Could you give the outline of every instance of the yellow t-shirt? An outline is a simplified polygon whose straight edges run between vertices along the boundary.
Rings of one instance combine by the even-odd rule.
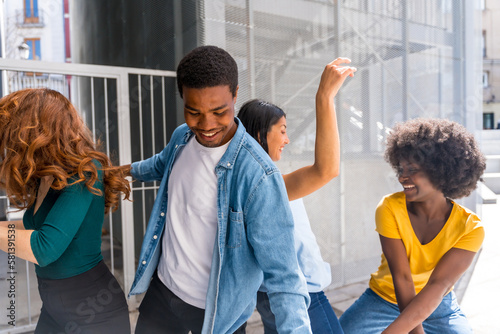
[[[433,270],[446,252],[452,248],[457,248],[477,252],[480,248],[484,238],[484,230],[479,219],[476,214],[464,207],[454,202],[450,216],[442,229],[434,239],[423,246],[414,233],[407,210],[404,192],[399,192],[383,197],[376,210],[376,231],[381,235],[388,238],[401,239],[405,247],[417,295],[424,288]],[[393,282],[387,260],[382,253],[382,261],[377,272],[372,274],[369,285],[372,290],[384,299],[392,303],[397,304]]]

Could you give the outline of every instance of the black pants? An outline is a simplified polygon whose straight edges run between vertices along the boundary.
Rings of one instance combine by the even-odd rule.
[[[53,280],[38,278],[38,286],[41,298],[43,303],[35,334],[66,334],[70,333],[87,334],[93,334],[130,333],[130,323],[128,309],[124,293],[120,286],[103,261],[102,261],[93,268],[79,275],[70,278]]]
[[[200,334],[202,330],[204,318],[205,310],[196,307],[184,302],[167,288],[161,281],[155,273],[145,296],[139,308],[140,313],[138,319],[135,334],[186,334],[190,332],[193,334]],[[235,334],[241,334],[245,333],[246,323],[236,331]]]

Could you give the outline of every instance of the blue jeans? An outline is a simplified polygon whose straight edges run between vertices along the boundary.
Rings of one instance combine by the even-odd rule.
[[[340,326],[339,321],[323,291],[316,293],[309,293],[311,299],[311,303],[308,309],[309,318],[310,318],[312,332],[315,334],[343,334],[344,332]],[[263,292],[258,292],[257,299],[257,309],[261,317],[264,327],[264,334],[273,334],[277,333],[274,315],[271,310],[267,293]]]
[[[346,334],[379,334],[386,328],[399,316],[400,312],[397,304],[393,304],[383,299],[370,289],[367,289],[361,296],[340,318],[340,323]],[[452,291],[445,296],[440,304],[436,309],[423,323],[424,330],[426,334],[472,334],[473,332],[468,321],[458,305],[454,292]]]

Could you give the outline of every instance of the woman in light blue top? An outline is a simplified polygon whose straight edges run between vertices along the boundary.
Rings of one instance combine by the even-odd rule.
[[[306,166],[288,174],[283,175],[295,223],[295,246],[300,267],[307,281],[311,303],[308,310],[313,333],[343,333],[337,318],[323,291],[331,282],[330,266],[321,257],[320,250],[313,233],[301,198],[319,189],[339,174],[340,146],[335,109],[334,98],[347,76],[353,76],[356,68],[338,65],[351,62],[346,58],[338,58],[326,66],[323,72],[316,96],[316,128],[315,159],[312,165]],[[279,160],[285,145],[289,143],[285,113],[279,107],[261,100],[252,100],[245,103],[240,110],[238,116],[249,134],[257,140],[275,162]],[[266,333],[277,333],[274,316],[269,306],[268,298],[264,285],[258,295],[257,309],[261,315]]]

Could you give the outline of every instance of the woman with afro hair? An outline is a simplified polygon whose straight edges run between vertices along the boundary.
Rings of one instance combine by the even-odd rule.
[[[381,263],[377,271],[371,275],[368,289],[339,319],[346,334],[382,333],[387,334],[398,333],[472,333],[472,329],[458,304],[452,287],[470,265],[481,246],[484,236],[484,230],[477,215],[453,200],[467,196],[474,190],[485,168],[485,159],[472,135],[462,126],[452,121],[441,119],[415,119],[397,125],[388,137],[385,158],[396,172],[403,191],[383,197],[376,210],[376,229],[379,235],[383,253]]]
[[[130,186],[121,167],[113,167],[106,154],[98,151],[90,133],[70,101],[58,92],[48,89],[24,89],[10,94],[0,99],[0,188],[5,189],[11,204],[20,209],[26,209],[22,221],[0,221],[0,249],[35,264],[39,293],[43,303],[35,333],[60,333],[68,331],[82,333],[130,333],[130,326],[127,303],[122,289],[103,261],[101,250],[101,235],[105,212],[116,209],[122,194],[129,198]]]

